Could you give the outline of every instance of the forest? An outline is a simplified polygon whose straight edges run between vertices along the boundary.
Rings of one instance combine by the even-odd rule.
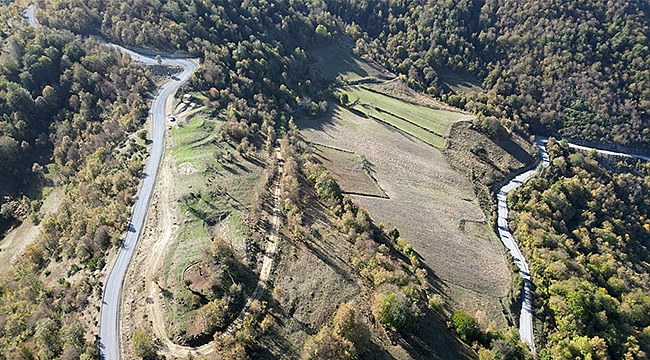
[[[571,150],[564,143],[551,141],[548,146],[552,164],[539,176],[528,181],[521,191],[514,193],[508,200],[516,215],[512,224],[515,236],[528,254],[535,286],[536,334],[540,347],[538,356],[551,358],[636,359],[646,358],[650,351],[650,298],[647,291],[650,286],[649,248],[650,242],[650,165],[642,161],[602,158],[595,152],[587,153]]]
[[[132,132],[142,124],[147,114],[146,100],[153,85],[143,69],[128,59],[92,41],[82,41],[65,31],[36,31],[20,22],[21,8],[13,4],[2,9],[2,52],[0,64],[0,161],[3,165],[1,193],[13,201],[3,203],[3,217],[42,224],[43,231],[14,266],[13,273],[3,274],[0,290],[0,357],[45,358],[94,358],[96,350],[92,342],[86,343],[84,325],[78,319],[91,305],[87,299],[102,289],[95,276],[103,268],[105,250],[119,243],[119,236],[126,226],[142,163],[141,145],[126,141],[126,134]],[[39,193],[43,186],[61,186],[64,194],[58,212],[43,218],[36,216],[42,203]],[[44,281],[51,272],[47,265],[61,262],[67,269],[67,277]],[[72,283],[66,279],[80,271],[82,276]]]
[[[527,131],[587,142],[614,145],[647,151],[650,128],[647,85],[649,79],[648,46],[648,3],[623,0],[582,2],[572,0],[519,2],[510,0],[464,1],[333,1],[327,1],[331,13],[344,21],[347,34],[356,40],[357,52],[367,55],[401,76],[412,86],[483,117],[497,119],[509,130]],[[447,86],[443,75],[450,73],[473,75],[482,82],[483,91],[473,94],[456,93]]]
[[[648,3],[625,0],[584,2],[571,0],[549,2],[537,0],[520,7],[514,0],[460,1],[391,0],[373,1],[328,0],[299,2],[289,1],[254,1],[231,1],[216,3],[192,1],[113,2],[109,1],[87,3],[79,1],[42,2],[48,9],[42,23],[52,27],[69,29],[78,33],[99,34],[111,40],[128,45],[182,51],[216,60],[214,71],[210,65],[204,71],[214,76],[227,73],[226,69],[237,69],[237,75],[261,84],[263,79],[278,80],[297,92],[295,96],[312,95],[306,80],[315,80],[305,74],[297,48],[326,41],[328,31],[345,33],[356,41],[357,53],[369,56],[400,76],[412,87],[484,117],[498,120],[508,129],[630,148],[647,149],[650,133],[649,94],[646,88],[650,77],[648,58]],[[450,72],[482,80],[483,91],[468,94],[452,92],[440,75]],[[313,31],[319,24],[325,32],[321,35]],[[238,51],[226,56],[226,46],[232,51],[235,45]],[[274,45],[259,48],[260,43]]]

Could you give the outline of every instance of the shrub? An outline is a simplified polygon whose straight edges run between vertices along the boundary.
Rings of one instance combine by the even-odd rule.
[[[356,353],[353,344],[334,332],[331,328],[326,326],[320,329],[319,333],[307,339],[303,348],[302,359],[314,360],[345,359],[356,359]]]
[[[453,326],[460,338],[464,341],[468,343],[478,340],[480,332],[479,331],[477,321],[472,315],[467,312],[463,310],[458,310],[454,312],[451,319]]]
[[[392,292],[384,296],[377,297],[374,304],[376,315],[380,323],[386,327],[392,328],[396,331],[403,333],[409,331],[414,323],[415,315],[412,302],[403,292]]]
[[[139,138],[143,140],[147,140],[147,130],[145,129],[141,130],[137,134]]]
[[[137,329],[132,335],[132,342],[134,349],[134,354],[138,357],[144,359],[152,359],[157,356],[157,352],[156,348],[155,343],[152,337],[143,331]]]
[[[345,92],[341,92],[340,97],[339,95],[339,100],[340,104],[345,106],[346,105],[349,103],[349,95]]]

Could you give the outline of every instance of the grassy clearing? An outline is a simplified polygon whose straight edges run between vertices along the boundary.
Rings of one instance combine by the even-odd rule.
[[[456,93],[474,94],[483,91],[482,87],[481,80],[475,76],[469,73],[453,72],[448,72],[440,73],[441,78],[445,85],[447,85],[450,89]]]
[[[360,58],[352,53],[352,49],[354,45],[350,39],[342,39],[338,41],[333,41],[330,45],[318,48],[310,52],[309,55],[317,60],[314,66],[324,78],[331,80],[339,79],[346,83],[362,81],[368,79],[389,79],[395,76],[375,63]]]
[[[373,112],[373,116],[377,116],[381,114],[389,115],[396,120],[402,120],[402,122],[409,122],[425,131],[433,132],[441,137],[445,137],[452,123],[462,120],[468,120],[473,118],[473,116],[458,112],[436,109],[424,106],[417,105],[377,92],[373,91],[368,88],[359,86],[348,86],[343,89],[349,94],[351,101],[356,101],[367,109],[377,109],[378,111]]]
[[[196,219],[182,224],[178,238],[174,241],[165,258],[163,269],[163,280],[168,296],[164,296],[168,312],[166,312],[167,322],[170,326],[169,331],[170,334],[176,334],[182,329],[186,329],[188,325],[186,322],[192,318],[188,316],[193,310],[191,307],[191,299],[192,295],[191,291],[184,286],[182,279],[183,271],[192,264],[200,260],[203,248],[209,247],[211,240],[205,232],[202,221]]]
[[[247,210],[250,199],[250,192],[261,175],[262,168],[242,158],[232,146],[218,139],[219,122],[209,118],[204,114],[200,112],[194,114],[184,123],[179,122],[169,133],[173,146],[167,151],[175,170],[175,185],[181,214],[178,233],[165,255],[162,276],[162,286],[165,290],[166,318],[168,333],[174,336],[188,329],[196,311],[192,306],[192,294],[183,281],[183,273],[187,267],[201,260],[205,249],[209,247],[214,236],[218,234],[229,240],[236,249],[243,251],[245,239],[250,235],[245,226],[241,223],[242,212]],[[220,162],[215,157],[215,152],[222,153]],[[214,195],[218,185],[221,195]],[[246,282],[251,279],[241,279]]]
[[[370,196],[383,197],[387,196],[374,179],[369,174],[372,165],[365,160],[362,156],[353,152],[349,152],[335,149],[325,146],[314,144],[312,150],[315,156],[324,166],[330,170],[344,192],[348,193],[361,194]]]
[[[214,228],[215,234],[229,240],[235,249],[242,254],[245,250],[245,240],[249,233],[247,227],[242,222],[240,212],[233,212],[217,224]]]
[[[189,124],[172,129],[171,134],[171,138],[175,145],[170,155],[175,159],[177,165],[187,162],[190,162],[198,172],[203,172],[217,147],[210,143],[216,136],[214,122],[206,119],[204,115],[200,114],[196,114],[189,119]]]

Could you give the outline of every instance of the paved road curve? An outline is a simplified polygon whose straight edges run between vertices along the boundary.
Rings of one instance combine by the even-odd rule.
[[[515,264],[518,266],[520,274],[524,280],[524,287],[522,293],[522,307],[520,315],[520,337],[523,342],[529,345],[531,352],[535,353],[532,320],[532,297],[533,299],[532,284],[529,267],[518,245],[509,230],[508,221],[507,194],[537,173],[540,169],[549,165],[549,158],[544,145],[547,140],[547,138],[537,137],[536,144],[540,152],[540,161],[536,167],[519,175],[502,187],[497,195],[498,217],[498,231],[500,238],[503,243],[509,250],[514,259]]]
[[[502,242],[508,248],[514,259],[515,264],[518,266],[520,273],[524,280],[524,287],[522,293],[522,309],[520,315],[520,337],[522,341],[529,345],[532,352],[535,353],[535,349],[532,322],[532,300],[533,296],[532,287],[532,281],[529,267],[515,240],[509,230],[508,223],[507,194],[511,191],[530,178],[543,168],[549,166],[549,158],[545,148],[548,138],[536,136],[536,144],[540,152],[541,160],[536,168],[523,173],[516,177],[507,184],[501,188],[497,196],[498,216],[498,232]],[[650,157],[636,154],[598,149],[579,145],[571,143],[567,143],[569,147],[586,151],[590,151],[594,150],[601,154],[611,156],[630,157],[650,161]]]
[[[121,291],[127,268],[132,257],[141,231],[152,192],[163,151],[163,142],[165,127],[165,105],[168,99],[174,95],[182,83],[190,77],[196,68],[196,64],[188,60],[163,57],[162,65],[174,65],[183,67],[183,72],[172,80],[162,86],[154,98],[152,106],[153,122],[152,145],[150,151],[150,158],[143,175],[144,179],[134,208],[131,223],[122,247],[111,271],[106,281],[101,311],[100,330],[100,359],[111,360],[118,360],[120,355],[119,311],[120,307]],[[133,60],[145,63],[158,63],[155,58],[130,51],[116,45],[111,45],[131,56]]]
[[[100,330],[99,335],[100,359],[111,360],[118,360],[120,356],[120,345],[119,316],[121,291],[127,268],[133,255],[144,221],[163,151],[163,143],[165,127],[165,105],[168,99],[174,95],[182,83],[192,75],[196,67],[195,63],[186,59],[164,57],[160,59],[162,65],[179,66],[183,68],[182,73],[161,86],[153,101],[152,108],[153,122],[152,145],[150,151],[150,157],[143,175],[143,182],[137,199],[134,208],[130,225],[122,247],[106,281],[101,310]],[[137,53],[114,44],[106,44],[130,56],[133,60],[147,64],[157,64],[158,60],[154,57]],[[24,12],[24,16],[31,26],[38,27],[39,25],[35,18],[35,7],[32,3]]]
[[[35,6],[36,5],[32,4],[28,6],[28,8],[23,12],[23,16],[28,22],[32,27],[37,28],[39,25],[34,15],[35,10]]]

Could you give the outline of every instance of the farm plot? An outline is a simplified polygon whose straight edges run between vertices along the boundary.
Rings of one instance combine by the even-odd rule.
[[[312,151],[315,158],[331,171],[334,177],[340,185],[343,192],[350,194],[355,194],[378,197],[388,197],[378,185],[369,173],[372,165],[360,155],[353,152],[340,149],[336,149],[318,144],[312,144]]]
[[[365,115],[386,123],[419,139],[430,145],[440,148],[444,147],[446,134],[453,123],[463,120],[471,120],[474,116],[463,113],[437,109],[410,103],[378,92],[369,88],[357,85],[344,87],[342,91],[347,92],[354,110],[360,111]]]
[[[486,311],[488,318],[504,326],[505,320],[499,300],[507,296],[510,288],[509,268],[500,242],[490,229],[485,217],[477,204],[471,185],[464,175],[453,170],[438,150],[403,133],[367,117],[359,116],[345,108],[335,106],[331,118],[324,118],[317,124],[312,120],[298,122],[303,137],[310,141],[338,148],[349,149],[364,156],[372,164],[379,186],[386,191],[390,199],[384,199],[360,196],[353,196],[370,214],[374,221],[397,226],[403,237],[411,243],[431,272],[431,283],[448,296],[449,308],[465,308],[471,311]],[[476,224],[470,227],[464,225],[469,223]]]

